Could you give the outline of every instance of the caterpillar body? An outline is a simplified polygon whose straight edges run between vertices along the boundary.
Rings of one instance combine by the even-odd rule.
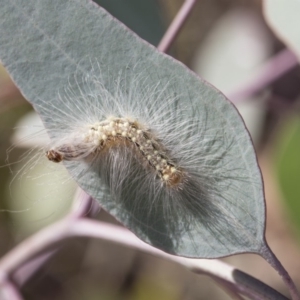
[[[86,133],[82,134],[82,140],[77,142],[77,144],[61,145],[55,149],[51,149],[46,152],[46,155],[49,160],[55,162],[59,162],[63,160],[72,160],[81,159],[90,154],[90,152],[94,154],[101,151],[108,151],[114,145],[130,142],[135,146],[141,156],[157,174],[164,184],[174,187],[179,187],[183,180],[184,174],[182,170],[178,169],[174,163],[167,157],[167,154],[160,142],[156,140],[150,131],[145,131],[141,125],[136,121],[132,121],[124,118],[114,118],[112,117],[107,120],[87,126]]]

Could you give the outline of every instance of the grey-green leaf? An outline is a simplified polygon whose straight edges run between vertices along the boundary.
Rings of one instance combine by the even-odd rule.
[[[96,0],[96,2],[129,28],[135,32],[139,36],[153,45],[157,45],[163,34],[165,25],[162,19],[162,14],[161,12],[162,8],[157,1],[149,0],[128,0],[125,2],[122,0]]]
[[[132,33],[97,5],[87,0],[27,0],[25,6],[22,0],[0,1],[0,56],[3,63],[22,92],[40,114],[54,145],[61,143],[59,147],[71,153],[65,164],[71,174],[85,191],[99,201],[101,205],[145,241],[168,252],[185,256],[210,258],[245,252],[259,252],[264,242],[265,211],[262,181],[255,154],[249,135],[238,112],[220,92],[199,78],[180,63],[161,53]],[[167,181],[151,162],[152,157],[145,158],[141,145],[130,146],[128,141],[115,147],[113,137],[106,149],[109,159],[100,161],[96,149],[83,159],[71,159],[75,148],[86,151],[88,146],[82,146],[86,139],[82,137],[81,125],[90,122],[91,130],[95,130],[95,121],[105,121],[104,108],[116,117],[128,117],[134,124],[146,124],[142,133],[153,138],[152,147],[159,148],[159,155],[166,156],[168,171],[174,164],[175,180]],[[72,139],[74,143],[66,145],[62,142]],[[121,146],[129,149],[120,150]]]
[[[300,60],[300,29],[299,25],[300,5],[300,0],[291,0],[287,1],[277,0],[264,0],[264,14],[267,22],[277,35],[298,57]]]

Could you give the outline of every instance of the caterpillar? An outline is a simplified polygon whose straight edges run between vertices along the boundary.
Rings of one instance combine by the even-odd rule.
[[[178,168],[167,156],[167,154],[160,142],[156,140],[149,131],[145,131],[141,125],[136,121],[128,120],[124,118],[114,118],[112,117],[107,120],[93,124],[87,127],[87,132],[82,136],[82,140],[77,145],[61,145],[56,149],[52,149],[47,151],[46,155],[49,160],[55,162],[59,162],[63,160],[75,160],[84,157],[88,152],[86,148],[90,149],[92,153],[96,153],[98,151],[110,151],[108,149],[114,144],[118,144],[131,141],[138,151],[140,155],[152,168],[157,174],[164,184],[168,186],[177,187],[182,183],[184,175],[183,171]]]

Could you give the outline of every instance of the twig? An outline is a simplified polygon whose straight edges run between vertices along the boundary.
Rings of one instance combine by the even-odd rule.
[[[63,219],[65,220],[70,219],[68,220],[74,221],[77,219],[85,217],[93,217],[99,212],[100,206],[98,202],[88,195],[82,190],[78,187],[73,203],[70,213]],[[57,249],[52,249],[44,253],[43,253],[25,262],[24,265],[20,266],[13,275],[14,282],[15,282],[20,286],[24,285],[35,273],[36,271],[40,269],[42,265],[52,257],[57,251]]]
[[[187,258],[170,255],[147,244],[138,239],[133,233],[124,228],[105,223],[87,219],[71,220],[73,219],[65,219],[40,231],[21,243],[4,256],[0,262],[0,278],[7,278],[22,265],[29,260],[51,246],[68,238],[81,236],[99,238],[143,251],[153,255],[179,263],[191,270],[197,273],[204,273],[215,278],[219,278],[227,282],[239,292],[247,296],[258,295],[261,297],[253,299],[269,299],[286,300],[287,298],[268,286],[256,279],[218,260],[194,259]]]
[[[244,300],[244,298],[239,294],[234,286],[228,282],[219,278],[214,278],[214,281],[234,300]],[[252,298],[253,300],[257,300],[253,297]],[[213,279],[213,276],[209,276],[212,277]]]
[[[91,217],[97,215],[97,214],[100,210],[101,209],[99,203],[90,196],[84,191],[82,189],[78,188],[75,196],[74,199],[70,214],[66,217],[70,218],[74,218]]]
[[[261,254],[264,258],[278,273],[280,275],[287,286],[289,290],[293,300],[300,300],[300,295],[295,285],[295,284],[289,274],[275,255],[265,241],[265,244],[261,251]]]
[[[293,68],[297,66],[299,63],[296,56],[289,49],[285,49],[280,52],[268,60],[252,78],[248,80],[243,84],[239,84],[237,88],[226,94],[229,99],[234,103],[240,102],[257,93],[285,74]]]
[[[12,277],[14,283],[19,287],[23,286],[41,267],[43,265],[57,252],[57,249],[52,249],[40,255],[39,255],[28,261],[23,265],[18,268],[14,273]]]
[[[24,300],[13,283],[7,280],[3,279],[0,283],[0,299],[3,300]]]
[[[184,4],[182,6],[174,19],[163,37],[158,46],[157,49],[162,52],[167,52],[170,47],[176,38],[179,32],[185,23],[188,17],[197,1],[198,0],[185,0]]]

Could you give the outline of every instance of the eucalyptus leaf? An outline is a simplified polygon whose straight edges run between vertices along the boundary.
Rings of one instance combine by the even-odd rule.
[[[187,256],[211,258],[246,252],[259,253],[264,244],[265,209],[262,181],[255,154],[249,135],[239,114],[221,92],[199,78],[180,63],[161,53],[131,32],[97,5],[87,0],[27,0],[25,6],[22,0],[1,1],[0,22],[0,58],[15,82],[40,115],[55,146],[61,140],[66,141],[78,133],[75,144],[64,148],[79,147],[81,125],[85,122],[105,121],[105,109],[118,117],[128,117],[136,127],[139,122],[148,125],[142,128],[143,133],[157,138],[153,143],[167,156],[168,167],[176,165],[175,172],[179,172],[180,187],[173,188],[177,181],[167,182],[157,176],[153,176],[154,170],[142,157],[133,158],[131,152],[112,146],[112,154],[108,150],[109,160],[98,161],[87,158],[81,160],[65,161],[65,165],[72,176],[85,191],[100,202],[101,206],[112,214],[143,240],[170,253]],[[115,171],[121,168],[125,173]],[[138,165],[138,159],[144,162]]]
[[[300,4],[300,0],[291,0],[287,1],[277,0],[264,0],[264,14],[267,22],[277,35],[289,48],[295,52],[299,60],[300,54],[300,31],[299,26]]]

